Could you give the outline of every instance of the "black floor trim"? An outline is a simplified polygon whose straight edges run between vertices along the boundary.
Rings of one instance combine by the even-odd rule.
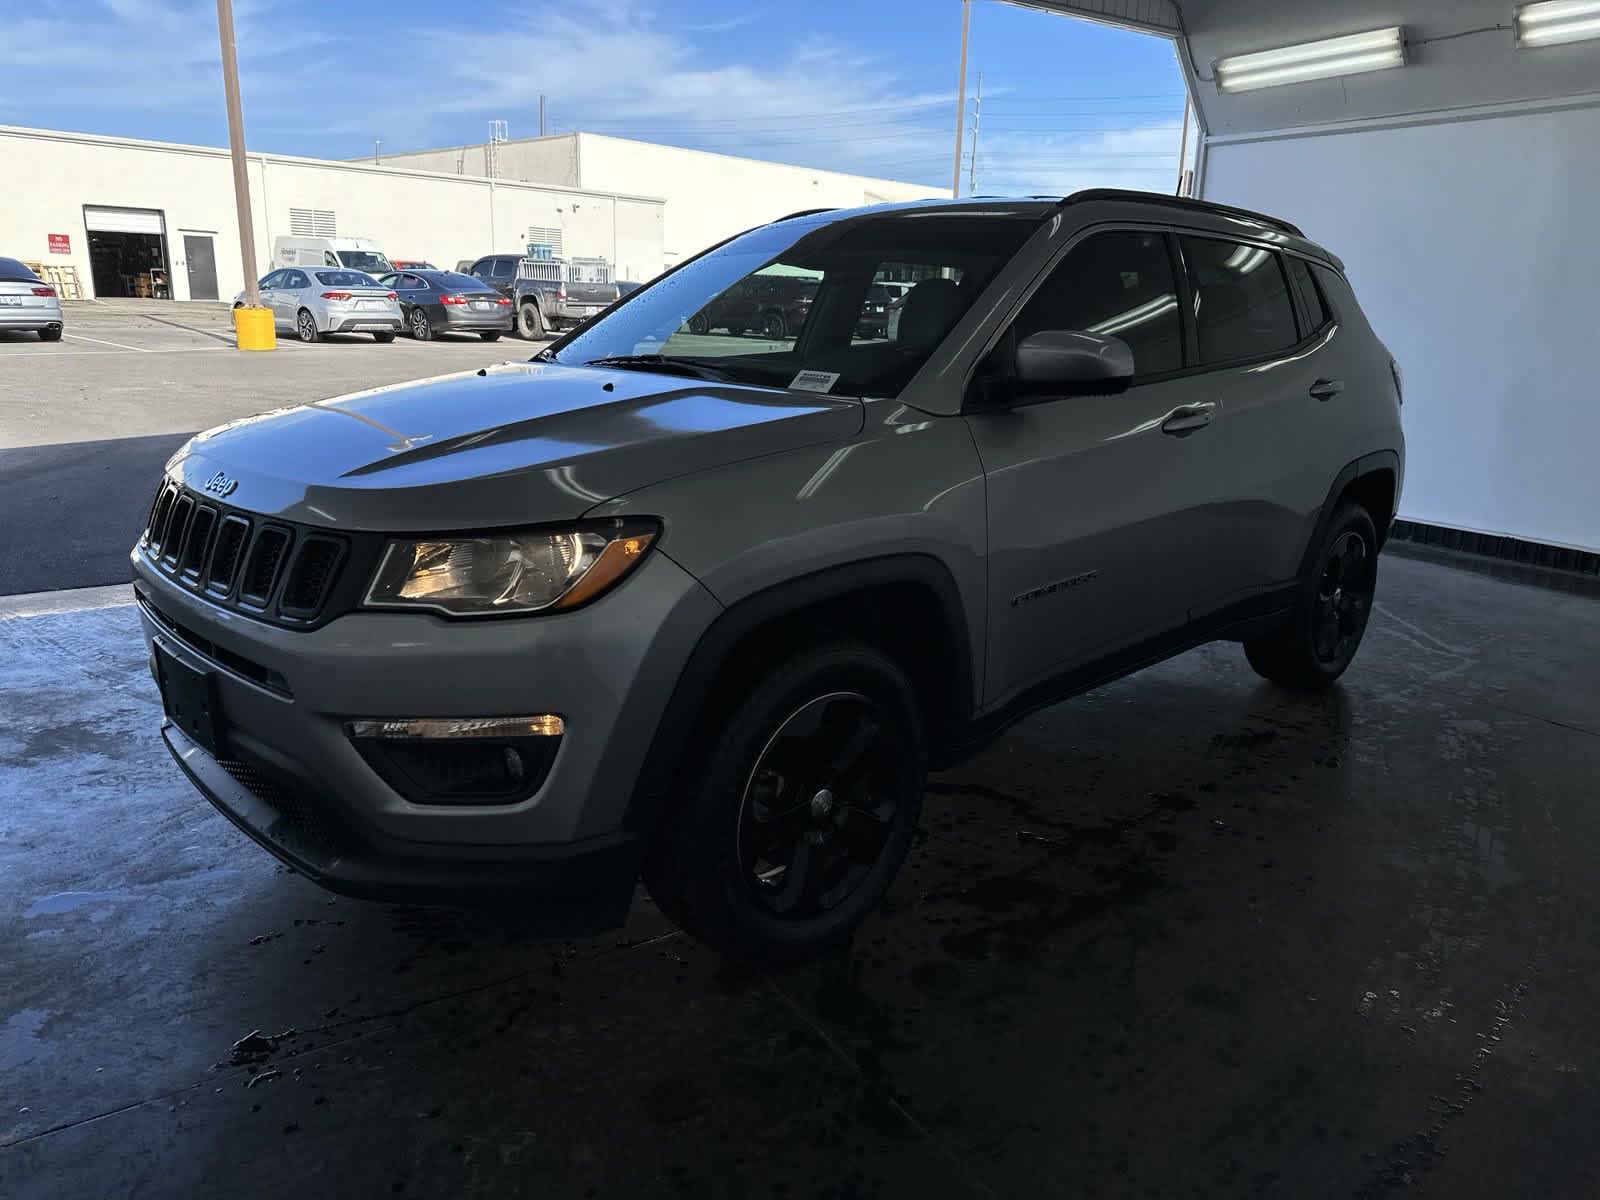
[[[1600,554],[1511,537],[1462,531],[1434,525],[1397,519],[1393,524],[1390,535],[1392,539],[1530,565],[1600,577]]]

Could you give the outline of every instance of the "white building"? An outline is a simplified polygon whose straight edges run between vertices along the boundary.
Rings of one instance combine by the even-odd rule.
[[[155,295],[181,299],[230,299],[244,286],[229,154],[224,149],[0,126],[0,158],[13,185],[0,208],[0,255],[75,269],[87,297]],[[494,251],[524,247],[532,230],[562,229],[573,252],[609,257],[623,278],[649,278],[665,266],[662,200],[613,190],[599,193],[561,186],[438,174],[387,164],[379,166],[253,153],[248,160],[258,267],[268,271],[274,237],[299,233],[374,238],[390,257],[428,260],[443,268]]]
[[[547,136],[457,147],[383,155],[384,164],[461,175],[494,175],[499,179],[556,185],[604,193],[639,193],[662,197],[665,202],[665,248],[667,265],[674,264],[727,237],[795,211],[812,208],[838,208],[948,196],[946,189],[581,132]]]

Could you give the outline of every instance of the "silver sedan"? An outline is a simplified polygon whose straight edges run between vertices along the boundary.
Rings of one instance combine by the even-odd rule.
[[[32,270],[16,259],[0,257],[0,331],[35,331],[42,341],[59,341],[63,333],[63,316],[59,298],[53,287],[43,282]]]
[[[276,270],[259,281],[262,306],[272,309],[276,329],[292,331],[301,342],[316,342],[332,333],[369,332],[380,343],[392,342],[402,326],[403,316],[396,294],[363,272],[334,267],[293,267]],[[242,292],[234,303],[237,308],[246,302]]]

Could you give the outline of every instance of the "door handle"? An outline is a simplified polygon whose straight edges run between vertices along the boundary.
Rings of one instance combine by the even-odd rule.
[[[1319,379],[1309,388],[1309,394],[1314,398],[1320,401],[1326,401],[1335,397],[1342,393],[1345,385],[1343,379]]]
[[[1161,424],[1162,432],[1170,435],[1183,436],[1198,431],[1211,423],[1217,406],[1213,401],[1198,404],[1179,406]]]

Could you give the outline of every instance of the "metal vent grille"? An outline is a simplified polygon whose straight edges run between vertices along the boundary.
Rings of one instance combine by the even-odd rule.
[[[527,239],[529,255],[533,257],[552,258],[559,258],[563,256],[563,231],[558,227],[547,227],[529,226]]]
[[[330,210],[290,208],[290,232],[292,236],[333,238],[337,236],[336,211]]]
[[[260,530],[252,546],[239,590],[241,600],[264,608],[270,599],[292,537],[287,530],[269,526]]]
[[[281,611],[295,616],[313,614],[321,608],[332,582],[343,551],[343,544],[330,538],[312,537],[303,540],[289,571],[280,602]]]
[[[209,551],[219,513],[211,505],[201,505],[196,508],[192,519],[186,543],[182,552],[180,571],[188,580],[195,581],[199,579]]]

